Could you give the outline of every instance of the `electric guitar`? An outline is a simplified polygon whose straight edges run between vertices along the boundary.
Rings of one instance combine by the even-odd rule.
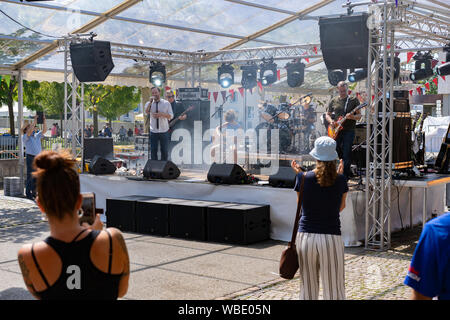
[[[170,121],[169,122],[169,127],[172,128],[175,124],[176,123],[180,120],[179,118],[183,116],[189,112],[194,109],[194,106],[189,106],[186,110],[177,117],[175,118]]]
[[[334,127],[332,124],[328,124],[327,132],[328,136],[336,140],[340,132],[343,128],[343,124],[348,118],[348,116],[355,114],[355,112],[367,106],[367,103],[363,103],[345,115],[344,117],[340,116],[337,121],[336,120]]]

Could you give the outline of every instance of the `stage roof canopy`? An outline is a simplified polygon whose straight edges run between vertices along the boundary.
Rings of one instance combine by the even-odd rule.
[[[97,34],[96,40],[103,40],[124,44],[171,50],[194,52],[201,50],[209,52],[224,49],[233,49],[300,44],[320,43],[318,17],[347,12],[342,6],[347,0],[311,0],[307,1],[289,0],[133,0],[63,0],[28,2],[17,0],[0,0],[0,67],[12,70],[24,69],[24,79],[55,80],[61,79],[61,74],[64,69],[64,54],[52,45],[53,41],[70,33],[86,33],[93,32]],[[148,65],[129,59],[114,58],[115,67],[110,76],[110,81],[120,83],[141,83],[148,78]],[[324,63],[320,62],[307,69],[303,88],[310,89],[326,90],[330,88]],[[217,80],[217,65],[209,65],[202,70],[202,80],[213,82]],[[184,79],[184,72],[176,73],[172,70],[180,70],[180,65],[167,63],[169,80]],[[417,0],[432,7],[440,8],[434,1]],[[354,7],[355,12],[368,10],[366,6]],[[280,60],[277,66],[283,68],[286,62]]]

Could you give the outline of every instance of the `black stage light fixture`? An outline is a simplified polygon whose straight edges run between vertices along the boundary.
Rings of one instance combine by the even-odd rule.
[[[341,81],[345,81],[347,77],[347,70],[345,69],[339,69],[335,70],[328,70],[328,77],[329,83],[333,86],[337,86],[337,84]]]
[[[156,87],[162,87],[166,80],[166,69],[164,65],[160,62],[156,62],[152,61],[150,66],[149,77],[150,82]]]
[[[287,69],[287,82],[290,87],[298,87],[302,85],[304,81],[304,78],[305,64],[299,61],[293,61],[293,62],[286,64],[285,68]]]
[[[367,77],[367,69],[365,68],[361,69],[358,69],[350,73],[348,77],[348,81],[353,83],[356,82],[363,80]]]
[[[396,57],[394,59],[394,80],[399,78],[400,74],[400,58]],[[380,67],[378,77],[379,75],[379,80],[382,81],[383,79],[383,71]],[[387,66],[391,65],[390,64],[390,57],[388,57],[387,60]],[[383,59],[381,59],[380,62],[381,66],[383,63]],[[387,77],[387,81],[389,81],[389,77]]]
[[[445,76],[450,75],[450,44],[448,44],[445,48],[444,46],[444,50],[446,53],[446,63],[443,64],[437,67],[436,68],[436,73],[441,76]]]
[[[253,64],[246,65],[239,67],[242,71],[242,75],[241,84],[242,85],[244,89],[250,89],[254,88],[257,84],[257,75],[258,69],[257,65],[253,63]]]
[[[417,81],[425,79],[430,77],[433,75],[432,62],[432,57],[430,52],[423,53],[419,51],[419,52],[414,55],[413,58],[415,61],[415,71],[410,74],[410,79],[413,81]]]
[[[263,62],[259,65],[260,71],[259,76],[259,80],[263,86],[267,86],[276,82],[277,80],[277,66],[273,61],[273,59],[268,59],[270,60],[263,59]]]
[[[232,64],[227,64],[223,63],[218,69],[218,82],[221,86],[223,88],[227,88],[234,84],[234,68],[230,65]]]

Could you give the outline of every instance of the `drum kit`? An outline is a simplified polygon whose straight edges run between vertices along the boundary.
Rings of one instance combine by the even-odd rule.
[[[260,130],[267,130],[267,151],[271,153],[271,129],[279,129],[279,153],[284,154],[290,153],[301,154],[306,154],[312,149],[315,138],[315,112],[311,109],[308,113],[306,110],[313,107],[310,104],[312,99],[310,95],[306,95],[298,100],[299,104],[282,103],[277,106],[266,102],[258,104],[261,114],[262,122],[255,128],[258,136],[258,148],[259,142]],[[314,116],[310,117],[312,113]]]

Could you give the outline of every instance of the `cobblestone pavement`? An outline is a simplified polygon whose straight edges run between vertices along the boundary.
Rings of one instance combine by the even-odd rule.
[[[420,225],[412,229],[405,230],[392,234],[391,249],[384,252],[366,250],[362,247],[354,248],[345,248],[345,280],[346,298],[349,300],[400,300],[409,299],[411,293],[411,289],[403,284],[404,279],[411,259],[422,229]],[[278,280],[260,285],[259,288],[251,288],[217,299],[246,300],[297,300],[299,297],[299,281],[298,274],[293,280]],[[323,299],[322,286],[320,289],[319,299]]]
[[[408,299],[410,295],[410,288],[402,284],[422,228],[418,225],[417,227],[392,234],[391,249],[385,252],[369,251],[361,247],[345,249],[345,267],[346,297],[350,300],[375,300]],[[278,279],[225,296],[215,299],[222,300],[297,300],[299,293],[299,281],[298,276],[291,280]],[[0,229],[20,225],[34,225],[42,222],[40,213],[36,205],[29,200],[5,197],[0,194]],[[322,291],[319,297],[322,298]]]

